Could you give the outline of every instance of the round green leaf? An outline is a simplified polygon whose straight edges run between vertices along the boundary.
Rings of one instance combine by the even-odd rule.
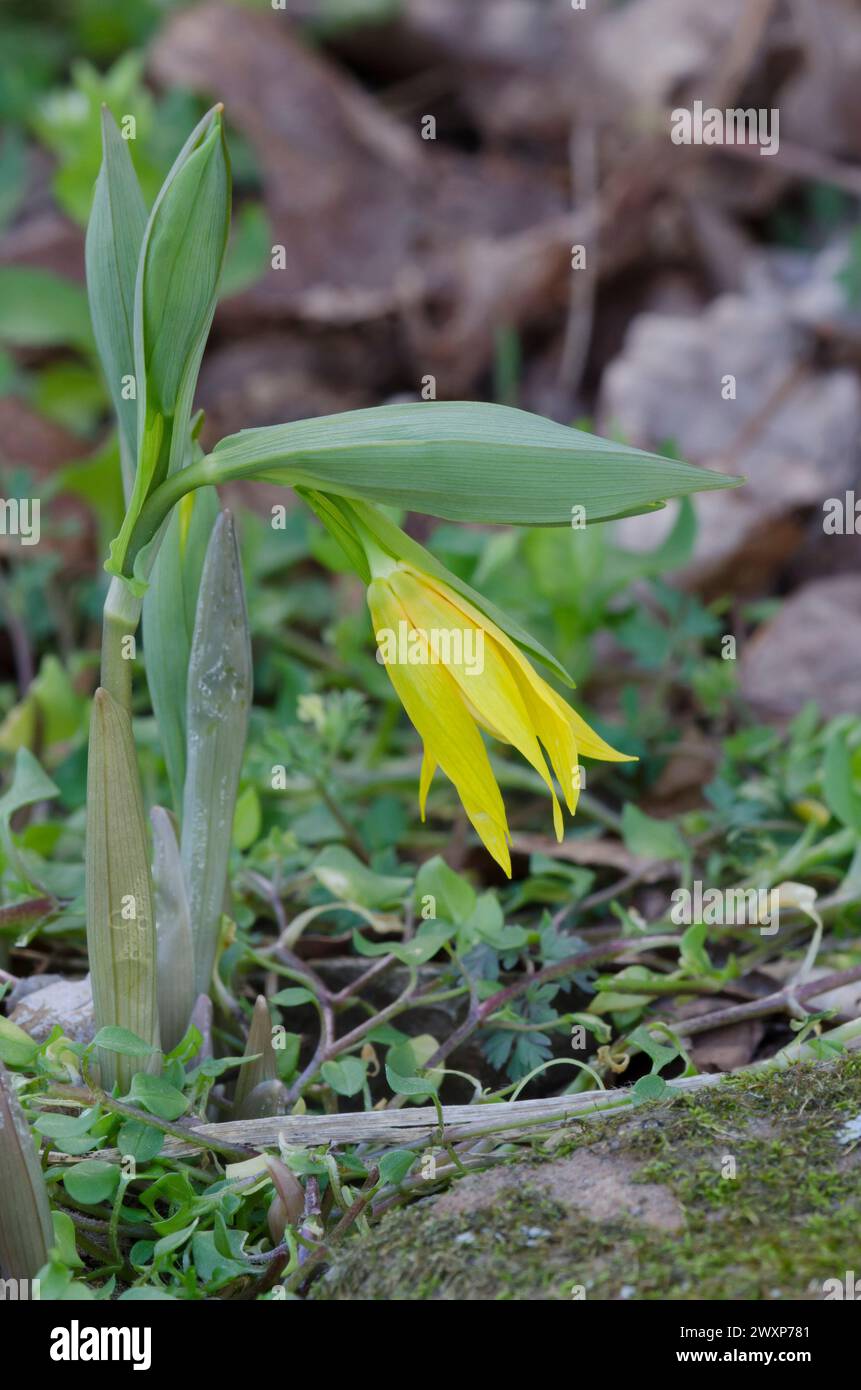
[[[85,1160],[71,1168],[64,1174],[63,1181],[67,1193],[74,1200],[86,1205],[94,1205],[110,1199],[116,1190],[120,1179],[120,1170],[116,1165],[100,1160]]]

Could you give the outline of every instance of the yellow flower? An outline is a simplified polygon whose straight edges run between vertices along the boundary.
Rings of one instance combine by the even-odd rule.
[[[563,816],[545,756],[545,751],[571,814],[575,812],[579,790],[579,755],[615,762],[632,760],[610,747],[536,672],[516,644],[485,615],[443,581],[403,561],[374,565],[367,596],[378,645],[378,658],[385,663],[393,685],[425,747],[418,794],[423,821],[427,794],[437,765],[450,778],[477,833],[492,856],[510,877],[509,833],[503,801],[478,727],[516,748],[543,779],[551,793],[556,837],[563,839]]]

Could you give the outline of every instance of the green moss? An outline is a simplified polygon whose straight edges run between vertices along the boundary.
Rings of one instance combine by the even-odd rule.
[[[755,1078],[727,1080],[719,1087],[642,1108],[597,1124],[584,1122],[550,1153],[536,1156],[539,1162],[584,1151],[637,1163],[636,1181],[666,1184],[685,1210],[686,1230],[670,1234],[623,1220],[596,1223],[524,1185],[505,1189],[491,1207],[458,1215],[437,1216],[427,1200],[388,1215],[366,1238],[353,1240],[309,1296],[320,1299],[571,1299],[573,1286],[583,1285],[587,1298],[734,1299],[821,1298],[823,1281],[861,1268],[861,1149],[841,1144],[836,1136],[841,1124],[861,1111],[861,1057],[835,1063],[799,1065]]]

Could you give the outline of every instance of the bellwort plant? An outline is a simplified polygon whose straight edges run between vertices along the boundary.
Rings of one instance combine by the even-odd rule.
[[[583,433],[511,407],[469,402],[397,404],[239,432],[204,454],[193,404],[198,372],[215,309],[230,224],[231,180],[222,109],[216,105],[191,133],[148,213],[124,142],[107,110],[103,118],[103,157],[86,240],[87,281],[95,337],[116,415],[127,510],[106,562],[110,582],[104,609],[101,679],[93,704],[88,791],[87,868],[88,949],[93,974],[101,1085],[127,1089],[136,1071],[157,1069],[161,1054],[181,1039],[197,999],[211,989],[224,919],[231,829],[252,693],[252,666],[240,561],[232,521],[219,507],[217,486],[239,478],[291,486],[337,539],[365,585],[378,655],[425,747],[419,790],[421,810],[437,768],[454,783],[475,831],[496,861],[510,874],[507,816],[481,733],[514,746],[548,786],[557,837],[563,836],[563,805],[576,809],[581,757],[622,760],[540,673],[573,684],[554,656],[390,521],[386,505],[459,522],[568,527],[575,506],[588,524],[657,509],[670,499],[740,481]],[[137,771],[131,714],[132,662],[141,617],[147,680],[168,773],[172,806],[152,809],[150,836]],[[276,1079],[255,1041],[259,1065],[245,1080],[245,1113],[267,1113]],[[147,1045],[116,1048],[119,1028]],[[258,1005],[261,1038],[268,1023]]]

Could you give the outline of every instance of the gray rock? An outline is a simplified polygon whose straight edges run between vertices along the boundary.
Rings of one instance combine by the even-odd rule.
[[[790,557],[803,536],[803,514],[811,509],[821,518],[822,502],[852,486],[858,476],[861,427],[861,386],[851,370],[812,371],[803,366],[807,334],[792,320],[790,304],[724,295],[698,318],[643,314],[634,322],[622,353],[605,372],[599,424],[602,432],[618,432],[635,445],[656,449],[671,441],[685,460],[746,476],[744,488],[701,495],[694,500],[699,526],[694,555],[677,580],[686,586],[712,592],[730,583],[735,592],[758,592]],[[653,549],[673,524],[674,508],[662,514],[627,519],[619,524],[619,539],[630,549]],[[736,399],[723,400],[722,381],[731,374],[735,379]]]
[[[54,1027],[59,1026],[67,1038],[76,1043],[88,1043],[95,1034],[95,1025],[91,984],[88,976],[80,980],[61,979],[28,993],[20,999],[10,1016],[12,1021],[22,1028],[37,1042],[43,1042]]]
[[[790,718],[808,701],[815,700],[827,717],[861,708],[861,574],[839,576],[810,582],[788,599],[775,617],[763,627],[740,654],[740,689],[758,716],[768,719]]]

